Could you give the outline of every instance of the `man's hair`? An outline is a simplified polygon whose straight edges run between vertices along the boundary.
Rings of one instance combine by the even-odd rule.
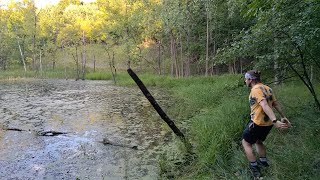
[[[260,76],[261,76],[261,72],[257,70],[251,70],[247,72],[246,71],[245,78],[248,79],[255,80],[260,82],[261,81]]]

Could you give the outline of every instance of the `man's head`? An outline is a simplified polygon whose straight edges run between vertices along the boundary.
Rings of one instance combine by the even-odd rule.
[[[261,72],[256,70],[251,70],[245,73],[245,82],[248,87],[252,87],[252,85],[256,84],[260,82],[261,82],[260,76],[261,74]]]

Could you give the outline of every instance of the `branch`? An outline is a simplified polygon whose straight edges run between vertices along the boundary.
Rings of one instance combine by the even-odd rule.
[[[314,58],[310,52],[311,51],[306,50],[308,49],[306,47],[305,50],[313,61],[316,65],[319,69],[320,67],[320,65],[319,61],[318,61]]]
[[[320,110],[320,103],[318,99],[317,100],[317,95],[315,91],[312,83],[310,79],[306,70],[306,66],[304,62],[304,58],[303,54],[299,45],[295,43],[296,44],[295,48],[296,47],[299,53],[302,66],[303,68],[305,78],[306,76],[307,83],[303,78],[303,77],[299,75],[300,79],[302,78],[302,79],[304,83],[307,87],[313,96],[316,104],[319,110]],[[289,67],[293,68],[292,66]]]
[[[128,73],[138,86],[145,96],[149,101],[157,112],[161,117],[168,125],[172,130],[185,144],[189,152],[191,152],[191,147],[192,147],[190,143],[185,137],[183,133],[178,129],[174,123],[166,114],[162,109],[154,98],[150,93],[143,83],[139,78],[133,71],[133,70],[129,68],[127,71]]]

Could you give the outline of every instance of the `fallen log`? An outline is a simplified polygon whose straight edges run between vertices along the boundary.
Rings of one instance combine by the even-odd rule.
[[[59,136],[57,135],[67,134],[67,132],[50,131],[49,131],[39,131],[35,133],[39,136]],[[9,131],[18,131],[16,132],[29,131],[29,132],[32,130],[27,130],[16,128],[1,128],[2,130]]]
[[[22,129],[16,128],[3,128],[3,130],[8,131],[16,131],[20,132],[23,131],[27,131]]]
[[[146,87],[136,74],[135,74],[133,70],[129,68],[127,71],[128,73],[138,86],[142,92],[149,101],[160,116],[168,125],[177,136],[185,143],[186,143],[187,147],[190,147],[190,144],[186,139],[184,135],[180,130],[174,123],[167,115],[162,109],[154,98],[150,93]]]
[[[97,141],[105,145],[109,145],[123,147],[130,148],[136,150],[138,150],[138,146],[136,145],[131,145],[123,144],[111,141],[109,139],[105,138],[104,137],[102,141]]]
[[[56,136],[64,134],[68,134],[65,132],[51,131],[40,131],[36,133],[38,134],[36,135],[41,136]]]

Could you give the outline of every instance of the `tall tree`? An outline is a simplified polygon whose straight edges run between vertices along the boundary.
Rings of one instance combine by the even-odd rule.
[[[316,106],[320,109],[320,104],[313,83],[310,78],[310,70],[313,65],[319,69],[319,62],[315,59],[319,59],[320,44],[319,27],[319,23],[320,13],[319,15],[320,2],[315,0],[305,1],[283,0],[279,1],[275,0],[261,1],[263,0],[255,0],[248,3],[243,2],[242,6],[245,17],[252,18],[257,22],[247,30],[240,34],[238,41],[235,42],[221,54],[221,59],[232,57],[234,58],[242,55],[254,57],[256,66],[261,68],[264,67],[271,70],[276,66],[278,70],[282,71],[287,70],[291,70],[306,86],[314,98]]]

